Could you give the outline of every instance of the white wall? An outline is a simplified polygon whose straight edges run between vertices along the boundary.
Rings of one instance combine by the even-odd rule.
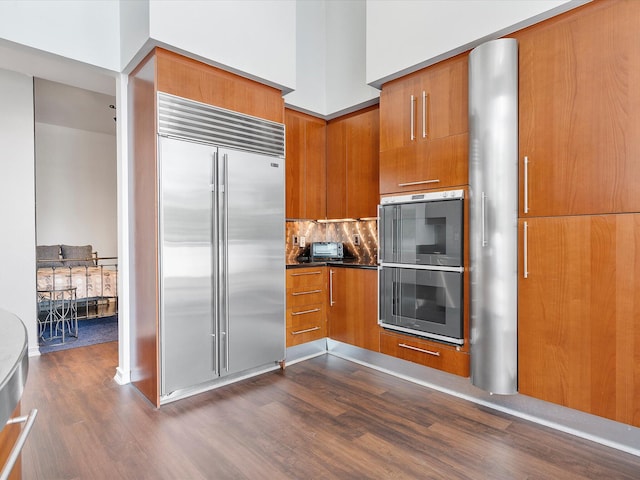
[[[296,90],[284,96],[287,106],[326,118],[331,118],[366,103],[376,103],[380,91],[367,85],[365,81],[365,73],[366,5],[365,0],[345,0],[339,1],[313,0],[298,0],[296,17],[297,27],[297,39],[296,69],[297,75]]]
[[[368,102],[379,97],[380,91],[366,84],[366,2],[362,0],[344,0],[339,2],[327,2],[327,69],[326,90],[327,104],[326,113],[330,115],[347,110],[355,105]]]
[[[36,219],[37,244],[42,245],[58,244],[79,245],[91,244],[100,256],[117,257],[117,219],[116,136],[37,122],[35,126],[36,164]]]
[[[149,24],[149,5],[148,1],[127,1],[119,0],[120,8],[119,14],[120,26],[120,62],[121,70],[123,70],[143,47],[150,37]]]
[[[288,91],[296,88],[296,0],[218,0],[214,1],[200,0],[149,0],[150,37],[161,45],[166,44],[205,60],[209,60],[228,69]]]
[[[112,0],[95,0],[87,1],[65,0],[1,0],[0,5],[0,38],[111,70],[120,71],[119,14],[119,2]]]
[[[399,72],[408,73],[473,47],[489,39],[497,38],[586,2],[582,0],[436,0],[425,1],[405,0],[367,0],[366,23],[366,83],[378,86],[383,82],[397,77]]]
[[[0,70],[0,103],[1,107],[0,124],[0,169],[3,180],[0,190],[0,223],[2,227],[0,238],[0,263],[2,270],[0,277],[0,308],[10,311],[20,317],[27,327],[31,354],[37,351],[37,326],[35,265],[34,148],[34,126],[33,81],[32,77],[5,70]]]
[[[296,90],[284,96],[286,105],[308,112],[324,116],[327,110],[326,93],[326,6],[326,0],[298,0],[296,11],[296,42],[297,46],[296,55]]]

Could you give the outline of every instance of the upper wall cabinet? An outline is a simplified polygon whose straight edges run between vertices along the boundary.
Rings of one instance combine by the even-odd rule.
[[[388,193],[463,185],[468,183],[468,64],[466,55],[460,55],[383,86],[380,102],[380,193]]]
[[[570,17],[561,16],[516,34],[520,44],[520,208],[520,216],[548,216],[640,211],[640,190],[637,185],[640,169],[640,59],[638,47],[640,43],[640,2],[604,2],[575,10]]]
[[[379,180],[379,107],[375,106],[329,121],[327,129],[327,219],[376,217],[379,200],[378,186]]]
[[[286,218],[293,219],[324,219],[326,215],[326,122],[321,119],[291,110],[285,109],[286,140]]]
[[[157,90],[230,110],[281,123],[284,119],[284,112],[282,96],[279,90],[210,66],[194,60],[163,49],[157,48],[155,52],[157,63],[156,70]]]

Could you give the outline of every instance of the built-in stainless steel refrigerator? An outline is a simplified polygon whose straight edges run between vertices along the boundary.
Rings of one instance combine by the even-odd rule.
[[[267,150],[271,147],[253,148],[241,131],[239,141],[247,150],[217,146],[212,142],[227,140],[216,137],[219,120],[210,116],[212,107],[168,96],[160,96],[159,161],[159,217],[161,396],[166,399],[183,391],[214,384],[219,378],[278,364],[285,357],[284,158],[280,155],[249,150]],[[225,117],[228,128],[237,132],[240,127]],[[203,127],[203,123],[214,122],[213,126]],[[246,130],[255,132],[256,126],[252,125]],[[196,138],[194,132],[207,137]]]

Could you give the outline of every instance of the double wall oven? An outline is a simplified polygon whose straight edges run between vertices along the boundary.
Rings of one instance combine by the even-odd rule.
[[[464,190],[452,190],[388,197],[382,197],[379,209],[379,286],[380,292],[379,323],[382,327],[458,345],[464,344],[463,323],[463,208]]]

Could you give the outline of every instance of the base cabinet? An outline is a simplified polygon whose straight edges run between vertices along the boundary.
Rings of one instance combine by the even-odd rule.
[[[520,252],[518,348],[519,393],[636,426],[640,426],[640,305],[637,299],[640,288],[640,214],[581,216],[535,218],[520,221],[521,248]]]
[[[329,267],[329,302],[328,313],[329,335],[331,339],[370,350],[379,351],[379,328],[377,322],[377,303],[378,295],[376,270],[335,267]]]
[[[0,431],[0,470],[6,464],[11,452],[15,445],[21,432],[21,423],[15,423],[8,425],[2,425],[2,429]],[[8,474],[8,480],[18,480],[22,478],[22,470],[21,455],[20,455],[13,468]],[[15,418],[20,416],[20,405],[19,403],[10,418]]]
[[[326,267],[299,268],[289,269],[286,273],[286,346],[289,347],[327,337],[327,327],[326,304],[325,299],[327,294]]]
[[[395,357],[465,377],[469,377],[469,357],[468,353],[457,350],[456,347],[446,345],[402,334],[384,331],[380,333],[380,352]]]

